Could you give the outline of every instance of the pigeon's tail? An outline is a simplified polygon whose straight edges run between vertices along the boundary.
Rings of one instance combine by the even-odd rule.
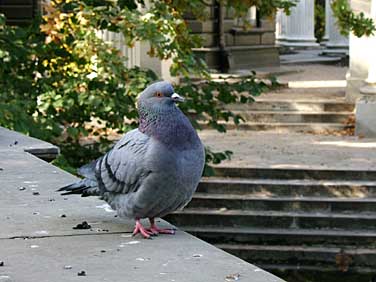
[[[97,182],[94,180],[88,179],[86,178],[79,181],[60,188],[56,191],[61,192],[65,192],[60,195],[64,195],[79,194],[83,197],[92,196],[98,196],[100,195],[100,191]]]
[[[92,196],[100,196],[100,191],[95,176],[95,172],[96,160],[88,164],[83,166],[77,170],[79,175],[86,177],[76,182],[63,187],[57,190],[59,192],[65,191],[61,194],[63,195],[79,194],[83,197]]]

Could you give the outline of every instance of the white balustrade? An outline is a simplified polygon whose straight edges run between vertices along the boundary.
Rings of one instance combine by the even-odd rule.
[[[340,33],[336,18],[334,17],[333,12],[331,8],[331,0],[326,0],[326,5],[327,5],[325,10],[327,14],[326,15],[326,26],[325,31],[327,38],[326,47],[329,48],[337,48],[348,49],[349,43],[349,38],[348,36],[344,36]]]
[[[141,58],[141,53],[140,42],[136,42],[134,46],[132,47],[128,47],[125,42],[125,40],[123,34],[119,33],[117,33],[105,30],[102,30],[97,33],[98,36],[106,42],[110,44],[119,50],[123,56],[127,58],[125,62],[125,64],[128,68],[132,68],[136,66],[140,66]]]

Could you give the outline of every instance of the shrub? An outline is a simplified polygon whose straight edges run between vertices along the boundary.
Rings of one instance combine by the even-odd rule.
[[[96,34],[100,30],[108,30],[123,33],[130,47],[138,40],[146,40],[150,42],[151,48],[148,54],[162,59],[173,58],[171,73],[185,78],[184,82],[176,87],[187,99],[187,103],[181,107],[191,116],[205,117],[213,128],[224,131],[225,127],[218,123],[218,119],[231,120],[238,124],[242,118],[225,109],[222,105],[235,102],[247,103],[253,100],[252,95],[257,95],[266,89],[266,85],[256,80],[254,73],[239,80],[217,82],[210,80],[205,64],[193,56],[192,48],[200,45],[200,39],[190,34],[182,16],[183,12],[192,11],[198,16],[203,17],[202,1],[154,1],[155,5],[145,14],[141,14],[137,9],[134,1],[52,0],[50,5],[45,6],[45,16],[35,19],[30,27],[13,27],[5,25],[5,18],[0,14],[0,90],[0,125],[22,132],[58,145],[62,150],[62,155],[55,163],[66,168],[79,166],[97,157],[109,148],[113,141],[112,137],[123,133],[136,126],[137,113],[135,102],[137,95],[151,82],[159,78],[151,71],[138,68],[127,69],[123,63],[127,58],[122,57],[117,49],[100,39]],[[216,162],[230,154],[208,152],[208,160]],[[205,82],[197,83],[190,79],[191,74],[202,78]],[[273,1],[287,7],[289,1]],[[271,9],[275,6],[267,7],[264,2],[264,10]],[[198,127],[195,117],[192,122]]]
[[[320,1],[316,1],[315,4],[315,29],[315,37],[317,40],[317,42],[321,42],[322,41],[325,34],[325,8],[322,2],[321,4]]]

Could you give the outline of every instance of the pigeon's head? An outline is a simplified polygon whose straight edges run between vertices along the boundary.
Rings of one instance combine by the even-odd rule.
[[[139,109],[144,108],[148,110],[158,111],[162,111],[169,108],[174,107],[176,102],[183,102],[184,98],[174,92],[174,89],[170,82],[165,81],[161,81],[152,84],[147,87],[140,95],[138,101],[138,105]]]

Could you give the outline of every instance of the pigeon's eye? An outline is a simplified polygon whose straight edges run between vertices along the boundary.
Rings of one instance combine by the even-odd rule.
[[[164,95],[160,92],[156,92],[155,96],[157,97],[161,97]]]

